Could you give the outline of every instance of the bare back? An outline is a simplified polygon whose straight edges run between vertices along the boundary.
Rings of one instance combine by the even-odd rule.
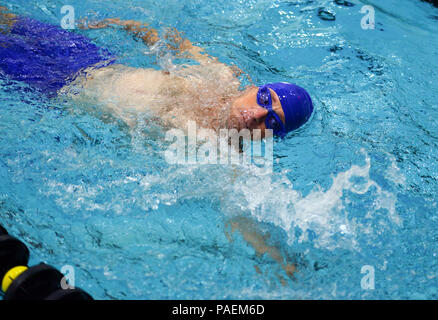
[[[229,111],[229,104],[232,98],[238,95],[239,81],[234,75],[231,69],[225,65],[215,62],[208,63],[197,65],[175,67],[172,71],[166,72],[159,70],[129,67],[117,64],[96,70],[86,70],[87,77],[80,77],[67,87],[62,90],[67,93],[73,91],[80,93],[79,98],[88,101],[92,101],[111,112],[115,116],[121,119],[129,125],[134,126],[140,114],[149,114],[154,117],[159,117],[167,126],[185,128],[188,120],[196,121],[199,127],[218,129],[223,126]],[[77,99],[78,95],[71,95]]]

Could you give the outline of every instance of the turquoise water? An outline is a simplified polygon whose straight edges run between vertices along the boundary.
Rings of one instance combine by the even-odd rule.
[[[274,174],[261,176],[251,167],[239,168],[236,178],[234,169],[218,166],[171,166],[163,158],[162,129],[140,124],[132,130],[109,116],[97,115],[92,106],[77,106],[70,101],[47,99],[23,84],[0,77],[0,223],[27,244],[31,252],[31,265],[43,261],[57,267],[72,265],[75,271],[75,284],[100,299],[438,299],[438,223],[436,195],[438,191],[438,9],[425,2],[413,0],[351,1],[352,6],[343,1],[316,0],[274,1],[96,1],[86,0],[74,5],[77,17],[103,18],[114,17],[150,22],[156,28],[175,26],[190,39],[224,62],[234,64],[247,71],[256,83],[281,80],[294,82],[308,89],[314,101],[316,111],[309,125],[274,144]],[[165,52],[153,52],[121,30],[80,31],[99,45],[110,49],[120,57],[118,62],[137,67],[166,66]],[[252,219],[261,231],[270,235],[269,242],[296,263],[298,271],[291,280],[269,255],[259,256],[237,231],[231,235],[228,223],[234,216]],[[11,0],[6,4],[13,12],[59,25],[61,6],[70,2],[45,0],[31,1]],[[375,30],[362,30],[360,8],[371,4],[375,10]],[[368,290],[361,286],[363,266],[374,267],[374,289]]]

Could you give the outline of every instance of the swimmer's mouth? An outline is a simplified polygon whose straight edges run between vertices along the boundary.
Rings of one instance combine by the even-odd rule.
[[[249,111],[242,111],[234,113],[234,116],[229,118],[228,124],[228,128],[231,129],[233,128],[238,130],[239,131],[245,129],[252,130],[254,129],[254,125],[255,123],[253,117],[247,112]]]
[[[238,130],[239,131],[245,129],[251,130],[250,129],[247,122],[244,117],[240,114],[238,115],[232,119],[230,128],[234,128]]]
[[[242,129],[246,129],[251,130],[255,129],[255,125],[254,127],[255,122],[253,116],[247,111],[242,111],[239,118],[240,130]]]

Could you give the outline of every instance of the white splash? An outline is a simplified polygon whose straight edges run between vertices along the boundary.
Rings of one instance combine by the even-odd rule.
[[[60,207],[72,209],[112,211],[118,214],[125,214],[133,204],[146,212],[159,209],[161,205],[172,206],[189,199],[205,199],[220,203],[222,213],[227,217],[249,214],[257,220],[274,224],[287,232],[289,245],[298,242],[310,242],[316,247],[332,250],[336,248],[359,249],[357,243],[358,235],[375,233],[373,226],[363,222],[369,220],[389,229],[394,225],[401,225],[402,222],[396,211],[397,196],[383,189],[378,183],[370,178],[371,159],[362,149],[365,159],[365,165],[353,165],[347,170],[332,177],[332,184],[327,190],[318,185],[306,196],[296,189],[285,173],[272,173],[254,165],[236,166],[204,165],[185,165],[162,168],[160,172],[146,174],[134,173],[130,175],[109,180],[101,179],[92,185],[73,185],[54,180],[48,180],[40,192],[53,196]],[[367,203],[368,212],[359,217],[352,216],[348,205],[351,194],[362,196]],[[112,196],[107,196],[110,191]]]
[[[365,166],[354,165],[349,169],[334,176],[332,185],[329,189],[325,190],[318,186],[306,196],[293,189],[293,184],[284,176],[279,181],[265,175],[264,179],[250,178],[235,184],[234,190],[235,194],[243,194],[245,201],[240,203],[240,208],[250,212],[257,220],[273,223],[287,231],[290,243],[309,241],[309,230],[316,234],[315,246],[330,249],[341,247],[357,248],[356,237],[359,232],[365,232],[367,227],[355,223],[355,219],[350,217],[344,205],[347,201],[343,198],[347,191],[363,196],[373,188],[374,196],[373,210],[368,215],[380,209],[386,209],[389,219],[398,226],[402,223],[395,209],[396,199],[395,195],[382,189],[369,175],[371,164],[369,156],[362,150],[365,156]],[[297,227],[303,232],[297,237],[295,231]]]

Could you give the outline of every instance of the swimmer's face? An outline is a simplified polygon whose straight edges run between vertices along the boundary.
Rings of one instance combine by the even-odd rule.
[[[265,124],[265,120],[268,114],[268,110],[257,104],[257,99],[258,87],[252,86],[244,91],[242,95],[236,99],[232,104],[229,117],[227,123],[229,129],[236,129],[239,131],[243,129],[249,129],[252,133],[254,129],[260,129],[262,139],[265,135],[266,126]],[[278,95],[271,89],[269,89],[272,97],[272,109],[280,118],[283,123],[285,123],[285,117]]]

